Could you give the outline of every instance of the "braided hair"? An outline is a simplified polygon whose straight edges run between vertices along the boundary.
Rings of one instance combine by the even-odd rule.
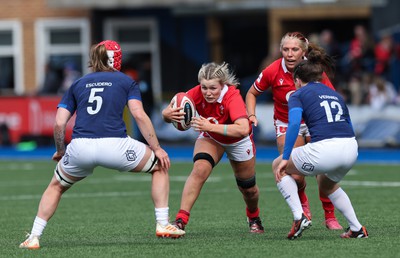
[[[203,64],[198,74],[198,82],[201,82],[202,79],[210,80],[214,79],[218,79],[221,84],[232,85],[237,87],[240,84],[234,73],[229,69],[229,64],[225,62],[221,63],[223,64],[218,64],[213,62],[211,63]]]

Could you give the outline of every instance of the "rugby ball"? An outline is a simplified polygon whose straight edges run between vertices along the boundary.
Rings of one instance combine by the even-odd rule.
[[[192,119],[193,116],[195,116],[196,110],[195,105],[193,100],[187,93],[183,92],[179,92],[174,96],[172,100],[173,102],[173,108],[182,107],[183,107],[183,112],[185,112],[184,119],[177,122],[173,121],[172,123],[176,129],[181,130],[179,131],[184,131],[188,130],[191,126],[190,123]]]

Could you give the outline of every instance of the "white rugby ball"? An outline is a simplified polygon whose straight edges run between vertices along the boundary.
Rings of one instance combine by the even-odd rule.
[[[177,122],[173,121],[172,123],[174,127],[181,131],[185,131],[189,129],[191,127],[190,123],[192,119],[195,115],[196,111],[195,105],[193,100],[187,93],[183,92],[178,92],[173,98],[173,108],[182,107],[183,107],[183,112],[185,112],[184,119]]]

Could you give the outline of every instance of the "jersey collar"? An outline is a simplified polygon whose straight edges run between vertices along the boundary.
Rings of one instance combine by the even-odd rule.
[[[284,58],[282,58],[281,63],[282,68],[285,73],[290,73],[290,72],[287,68],[285,64],[285,62]],[[307,59],[304,55],[303,60],[307,60]]]
[[[285,74],[286,73],[290,73],[290,72],[287,68],[285,64],[285,62],[284,58],[282,58],[281,63],[282,68]]]
[[[223,102],[222,101],[224,96],[228,90],[228,86],[226,85],[225,84],[217,101],[219,103]]]

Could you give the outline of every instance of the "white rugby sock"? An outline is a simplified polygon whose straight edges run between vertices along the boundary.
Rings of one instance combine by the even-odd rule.
[[[163,226],[166,226],[169,222],[169,207],[164,207],[166,208],[155,208],[155,215],[157,223],[158,223]]]
[[[34,222],[31,233],[31,235],[39,236],[40,237],[42,235],[43,231],[45,228],[47,224],[47,221],[44,220],[37,216],[36,215]]]
[[[354,232],[355,231],[359,231],[362,226],[358,220],[355,213],[354,209],[348,196],[343,190],[339,187],[336,191],[329,195],[328,197],[336,208],[341,212],[348,222],[351,230]]]
[[[303,212],[301,204],[298,193],[298,188],[296,183],[292,176],[284,176],[281,180],[277,185],[278,188],[284,198],[289,206],[293,214],[294,218],[294,220],[300,220]]]

